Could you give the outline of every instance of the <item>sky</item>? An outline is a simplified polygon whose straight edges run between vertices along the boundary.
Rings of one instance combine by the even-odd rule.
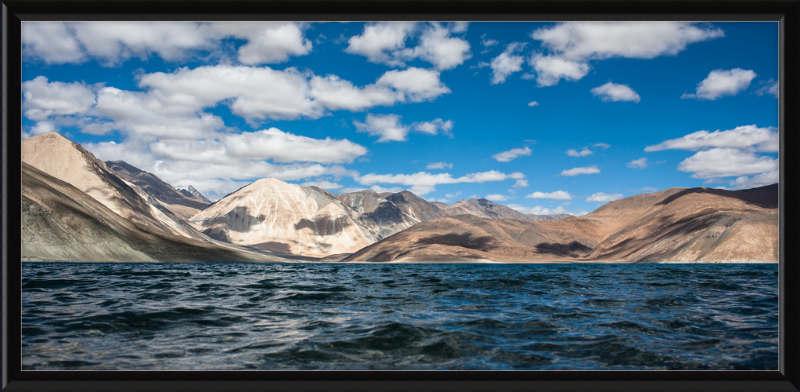
[[[545,22],[380,22],[376,23],[152,22],[22,22],[22,139],[48,132],[60,132],[103,160],[123,160],[181,189],[192,185],[214,201],[257,179],[271,177],[302,186],[314,185],[337,194],[369,189],[379,192],[409,190],[428,200],[449,203],[468,198],[485,198],[525,213],[582,215],[616,199],[676,187],[708,187],[736,190],[766,185],[778,182],[779,68],[779,31],[777,22]]]

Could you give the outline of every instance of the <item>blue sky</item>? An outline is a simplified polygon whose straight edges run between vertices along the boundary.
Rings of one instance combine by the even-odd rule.
[[[362,189],[398,191],[406,188],[427,199],[449,202],[481,196],[524,212],[583,214],[613,199],[674,187],[748,188],[778,182],[778,22],[729,23],[631,22],[536,23],[518,22],[427,23],[367,23],[23,22],[23,111],[22,138],[53,131],[66,135],[104,160],[124,160],[181,188],[192,185],[214,200],[256,179],[269,176],[300,185],[317,185],[337,194]]]

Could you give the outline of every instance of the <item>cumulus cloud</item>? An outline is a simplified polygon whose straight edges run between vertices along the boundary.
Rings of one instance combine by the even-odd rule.
[[[209,23],[187,22],[116,22],[24,22],[22,30],[23,56],[54,64],[75,63],[96,59],[104,66],[115,66],[131,58],[147,59],[150,55],[156,55],[168,61],[180,60],[194,55],[222,50],[221,39],[236,38],[248,41],[239,47],[237,57],[241,63],[250,65],[283,62],[291,56],[303,56],[312,50],[312,43],[304,37],[304,24],[281,22],[215,22]]]
[[[415,59],[420,59],[433,64],[436,69],[441,70],[451,69],[462,63],[471,57],[469,43],[464,39],[450,36],[454,33],[461,33],[465,31],[467,24],[463,23],[455,23],[446,26],[438,23],[425,24],[406,22],[381,22],[366,25],[360,35],[351,37],[348,41],[349,46],[344,50],[348,53],[365,56],[371,62],[397,67],[405,66],[406,62]],[[406,41],[411,38],[416,38],[418,45],[414,47],[406,47]]]
[[[642,169],[647,167],[647,158],[642,157],[644,158],[637,159],[630,162],[626,164],[627,167],[632,168]]]
[[[492,71],[492,75],[491,84],[497,84],[504,83],[509,76],[514,73],[522,70],[522,65],[524,62],[524,57],[513,54],[526,45],[523,43],[515,42],[508,45],[503,53],[493,59],[490,64]]]
[[[485,49],[480,53],[486,53],[491,50],[491,48],[499,44],[499,41],[491,39],[486,39],[486,34],[481,35],[481,43],[484,47]]]
[[[622,194],[616,193],[612,194],[608,194],[601,192],[597,192],[586,199],[587,202],[608,202],[621,199],[624,197]]]
[[[596,143],[592,145],[595,147],[599,147],[605,149],[609,148],[610,146],[609,144],[605,143]]]
[[[449,168],[452,169],[453,165],[452,163],[437,162],[435,163],[431,163],[426,166],[426,169],[430,170],[439,169]]]
[[[509,200],[509,197],[501,194],[489,194],[485,196],[485,200],[486,199],[497,202],[498,201],[505,201]]]
[[[560,79],[578,80],[585,76],[591,68],[588,62],[592,60],[603,60],[616,57],[646,59],[650,59],[666,55],[674,55],[686,49],[689,44],[725,36],[721,29],[695,23],[675,22],[650,22],[567,22],[535,30],[530,34],[533,39],[541,41],[541,45],[549,50],[550,55],[534,54],[528,61],[534,68],[539,86],[551,86],[557,84]]]
[[[581,157],[591,155],[593,152],[587,148],[585,146],[582,151],[578,151],[574,149],[570,149],[566,151],[566,154],[570,156],[577,157]]]
[[[410,130],[410,126],[404,125],[400,122],[400,116],[394,114],[380,115],[368,114],[364,122],[354,121],[354,124],[359,132],[365,132],[372,136],[381,136],[376,142],[401,141],[407,141],[406,136]]]
[[[517,180],[513,186],[513,188],[529,187],[528,186],[528,180],[522,179],[518,180]]]
[[[366,175],[353,177],[361,184],[366,185],[370,185],[383,183],[388,184],[396,184],[410,186],[412,192],[418,195],[423,195],[435,190],[435,185],[462,183],[478,183],[500,181],[508,179],[522,179],[525,177],[523,173],[516,172],[508,174],[493,170],[492,171],[472,173],[459,177],[454,178],[450,173],[445,173],[433,174],[425,172],[420,172],[412,174],[377,174],[371,173]]]
[[[695,95],[686,93],[681,96],[682,99],[693,98],[704,100],[714,100],[726,96],[733,96],[746,89],[757,75],[753,70],[744,70],[739,68],[728,70],[724,70],[720,69],[711,71],[706,79],[697,84]]]
[[[275,162],[308,162],[331,163],[351,163],[355,158],[367,154],[367,148],[344,139],[339,140],[330,138],[320,139],[315,139],[283,132],[274,127],[269,129],[255,132],[247,132],[223,136],[228,150],[228,155],[235,158],[256,159],[262,160],[269,159]]]
[[[46,121],[42,121],[36,123],[29,131],[29,135],[33,136],[57,131],[56,126],[51,122]]]
[[[678,169],[685,172],[691,172],[693,178],[699,178],[704,179],[721,177],[742,176],[764,173],[778,170],[778,160],[767,156],[757,156],[753,153],[734,148],[715,148],[705,151],[700,151],[680,163]]]
[[[528,103],[528,106],[531,107],[539,106],[539,103],[536,101],[532,101]]]
[[[526,214],[543,215],[560,214],[569,213],[563,206],[559,206],[555,208],[549,208],[541,206],[527,207],[517,204],[509,204],[505,206]]]
[[[658,151],[669,149],[676,149],[696,151],[707,148],[715,147],[738,148],[752,148],[758,151],[771,152],[778,152],[779,146],[779,136],[776,128],[772,127],[768,127],[760,128],[755,125],[747,125],[743,126],[739,126],[731,130],[709,132],[705,130],[695,132],[682,137],[665,141],[656,145],[648,146],[645,149],[646,152]]]
[[[567,200],[572,200],[572,195],[567,192],[562,190],[552,192],[543,192],[537,191],[531,194],[524,196],[527,198],[544,199]]]
[[[763,173],[751,177],[745,176],[741,176],[728,183],[736,189],[747,189],[774,184],[779,182],[779,172],[777,170]]]
[[[640,103],[640,96],[631,88],[627,85],[619,84],[609,82],[590,90],[596,96],[600,97],[603,102],[618,102],[623,101]]]
[[[494,159],[500,162],[508,162],[520,156],[527,156],[531,155],[532,151],[529,147],[525,146],[527,147],[521,148],[517,148],[506,151],[493,155]]]
[[[462,194],[462,192],[458,191],[456,193],[450,194],[446,194],[445,197],[449,199],[455,198],[456,197]]]
[[[54,81],[50,82],[46,76],[39,76],[34,79],[22,83],[23,105],[23,114],[30,119],[41,121],[55,115],[77,115],[84,114],[90,110],[95,103],[95,95],[90,87],[78,82],[66,83]]]
[[[564,176],[574,176],[584,174],[593,174],[600,173],[599,167],[598,169],[596,165],[591,166],[583,167],[578,167],[567,170],[563,170],[559,175]]]
[[[414,129],[420,132],[435,135],[440,132],[447,135],[452,135],[452,130],[454,126],[454,122],[450,120],[445,121],[440,118],[437,118],[432,121],[426,122],[421,122],[414,124]]]

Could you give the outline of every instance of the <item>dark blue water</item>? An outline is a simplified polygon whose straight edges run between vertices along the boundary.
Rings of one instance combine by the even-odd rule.
[[[22,369],[216,370],[251,369],[451,369],[490,370],[755,369],[762,370],[778,368],[778,266],[761,264],[721,265],[540,264],[526,265],[478,264],[226,264],[22,263]]]

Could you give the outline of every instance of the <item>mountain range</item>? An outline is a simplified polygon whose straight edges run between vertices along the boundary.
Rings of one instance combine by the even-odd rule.
[[[379,262],[396,261],[610,261],[627,262],[684,261],[778,260],[778,184],[744,191],[728,191],[703,188],[672,188],[656,193],[642,194],[611,202],[584,216],[525,214],[485,199],[461,200],[452,204],[429,202],[408,191],[379,194],[370,190],[335,195],[319,188],[294,185],[272,178],[260,179],[212,203],[192,186],[180,190],[151,174],[122,161],[100,161],[80,145],[57,133],[47,133],[22,141],[22,247],[24,260],[117,261],[279,261],[298,260]]]

